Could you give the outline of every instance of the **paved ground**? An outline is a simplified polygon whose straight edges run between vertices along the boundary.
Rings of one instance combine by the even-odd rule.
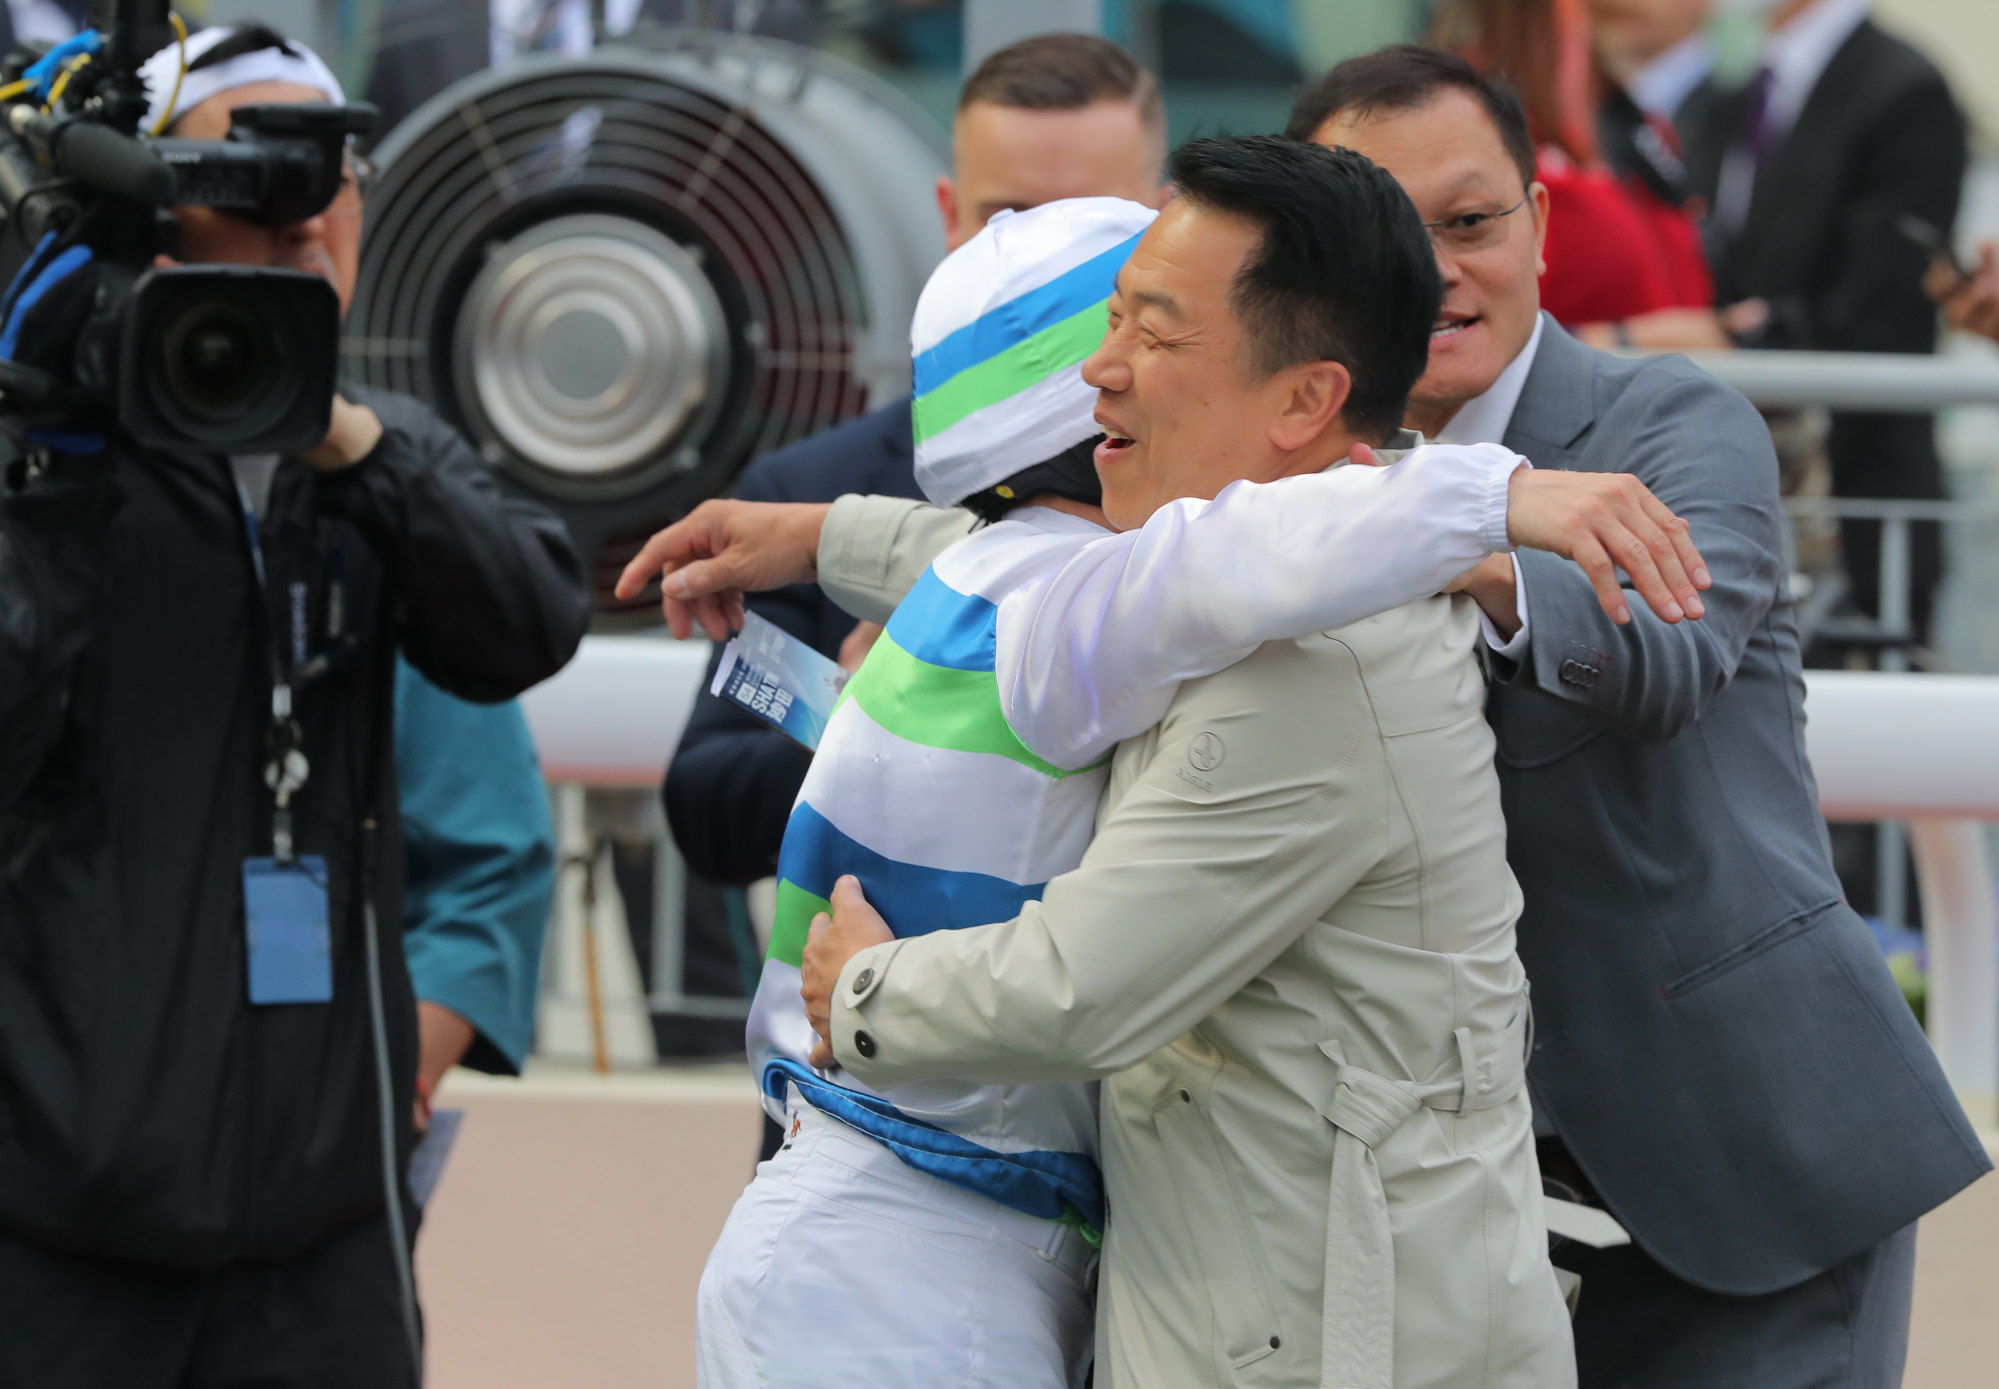
[[[440,1104],[467,1110],[466,1124],[419,1241],[419,1269],[429,1323],[432,1389],[686,1389],[692,1385],[693,1297],[702,1262],[754,1160],[760,1125],[747,1077],[740,1067],[711,1067],[599,1078],[547,1070],[519,1083],[455,1073],[441,1092]],[[1999,1183],[1988,1178],[1926,1221],[1920,1247],[1916,1317],[1907,1389],[1958,1389],[1999,1380]]]

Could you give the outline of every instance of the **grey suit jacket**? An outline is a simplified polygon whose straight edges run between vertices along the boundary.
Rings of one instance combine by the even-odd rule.
[[[1782,546],[1776,463],[1761,419],[1743,398],[1678,357],[1625,361],[1584,348],[1550,321],[1503,443],[1543,468],[1633,472],[1688,522],[1714,577],[1705,620],[1668,627],[1635,602],[1629,627],[1608,621],[1580,569],[1551,555],[1522,551],[1530,646],[1518,665],[1496,660],[1489,700],[1514,869],[1526,897],[1518,944],[1533,986],[1538,1032],[1529,1075],[1534,1097],[1615,1214],[1649,1253],[1682,1278],[1720,1293],[1759,1294],[1796,1283],[1883,1239],[1991,1168],[1862,920],[1842,901],[1803,740],[1803,682]]]

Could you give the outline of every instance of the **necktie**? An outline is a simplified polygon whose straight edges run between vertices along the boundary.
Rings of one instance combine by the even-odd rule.
[[[1767,65],[1759,68],[1745,88],[1737,141],[1759,162],[1767,153],[1774,142],[1775,130],[1772,107],[1772,98],[1775,81],[1774,71]]]

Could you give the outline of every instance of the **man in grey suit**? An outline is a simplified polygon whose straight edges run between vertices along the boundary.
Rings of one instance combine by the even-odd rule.
[[[1299,98],[1288,133],[1359,150],[1398,176],[1434,236],[1447,294],[1407,424],[1448,442],[1500,441],[1544,469],[1632,472],[1687,522],[1713,577],[1704,621],[1667,625],[1637,607],[1630,625],[1611,624],[1570,567],[1529,551],[1488,560],[1464,582],[1487,616],[1492,720],[1513,866],[1526,898],[1518,945],[1533,986],[1538,1029],[1529,1073],[1545,1172],[1625,1225],[1635,1244],[1601,1251],[1570,1244],[1555,1256],[1584,1279],[1575,1333],[1583,1386],[1887,1386],[1899,1383],[1906,1346],[1916,1220],[1991,1167],[1863,924],[1841,898],[1805,752],[1799,648],[1785,574],[1775,458],[1756,412],[1737,395],[1678,358],[1628,362],[1587,350],[1538,313],[1538,272],[1547,205],[1518,99],[1448,54],[1396,47],[1339,65]]]

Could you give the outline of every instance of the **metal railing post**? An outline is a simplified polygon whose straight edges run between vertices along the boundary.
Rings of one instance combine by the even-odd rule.
[[[1999,906],[1983,823],[1973,820],[1925,817],[1909,822],[1925,916],[1924,938],[1928,960],[1926,1028],[1950,1082],[1983,1125],[1995,1122],[1995,1092],[1999,1092],[1999,954]]]
[[[1891,643],[1881,649],[1878,665],[1882,671],[1899,673],[1908,670],[1907,648],[1892,643],[1900,637],[1911,637],[1911,551],[1908,518],[1894,515],[1882,521],[1878,557],[1878,603],[1880,624]],[[1898,821],[1883,821],[1877,828],[1876,907],[1881,920],[1891,928],[1902,928],[1907,918],[1906,885],[1907,842],[1905,825]]]

